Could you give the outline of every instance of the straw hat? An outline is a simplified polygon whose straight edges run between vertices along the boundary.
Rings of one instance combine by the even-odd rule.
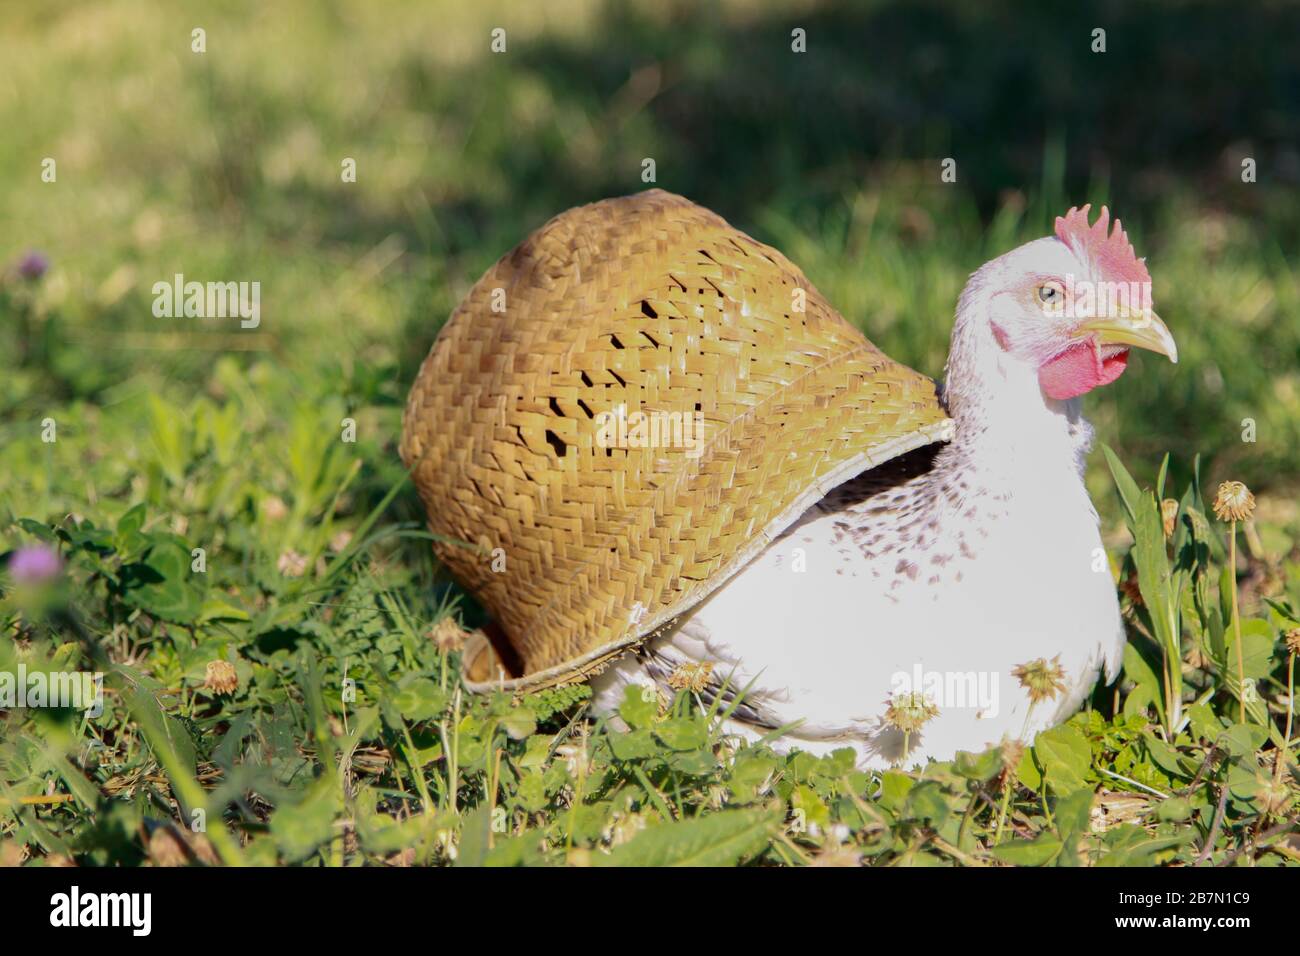
[[[465,649],[466,684],[472,689],[527,690],[577,680],[596,672],[621,652],[666,628],[748,562],[806,509],[837,484],[913,448],[949,437],[951,428],[931,380],[887,358],[829,305],[794,264],[699,205],[658,189],[573,209],[552,219],[494,265],[456,308],[424,362],[406,404],[400,451],[426,507],[436,555],[491,614],[494,624]]]

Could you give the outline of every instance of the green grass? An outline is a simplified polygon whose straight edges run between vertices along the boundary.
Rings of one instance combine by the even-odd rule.
[[[45,541],[67,562],[61,586],[33,593],[0,576],[0,666],[104,672],[105,713],[13,708],[0,714],[0,861],[126,865],[182,859],[264,864],[757,862],[770,864],[1297,863],[1295,743],[1285,755],[1291,659],[1281,640],[1300,610],[1300,270],[1300,210],[1275,146],[1298,121],[1277,99],[1286,59],[1284,12],[1230,19],[1197,5],[1169,24],[1155,4],[1117,15],[1106,61],[1032,41],[1083,27],[1084,14],[1058,14],[1049,31],[1028,6],[997,5],[985,17],[915,15],[885,3],[792,14],[745,3],[705,10],[568,2],[522,11],[488,5],[226,5],[199,13],[135,2],[9,11],[0,51],[9,82],[0,86],[1,263],[43,249],[53,266],[39,282],[5,276],[0,303],[0,553]],[[1180,342],[1179,366],[1136,357],[1122,380],[1086,401],[1098,433],[1144,486],[1184,502],[1171,550],[1151,535],[1151,504],[1094,456],[1088,478],[1111,552],[1133,638],[1122,681],[1019,758],[995,753],[882,774],[858,773],[846,753],[818,759],[720,740],[716,717],[683,695],[662,708],[629,698],[622,732],[589,718],[582,688],[508,701],[458,691],[458,654],[441,652],[429,634],[448,614],[474,626],[481,612],[433,565],[419,505],[394,451],[405,392],[447,312],[486,266],[549,216],[576,203],[638,190],[643,157],[657,158],[658,186],[688,194],[784,252],[891,356],[940,375],[955,301],[966,275],[989,258],[1044,233],[1070,203],[1113,201],[1153,272],[1156,305]],[[151,285],[174,275],[262,283],[262,324],[153,317]],[[1192,27],[1226,38],[1213,57],[1251,97],[1213,73],[1183,76],[1187,96],[1128,97],[1154,63],[1185,72],[1203,41],[1189,31],[1134,59],[1125,37]],[[1227,535],[1206,501],[1222,478],[1244,479],[1260,498],[1256,519],[1238,534],[1238,573],[1225,572]],[[1259,697],[1241,720],[1229,596],[1239,581],[1243,660]],[[1260,183],[1243,185],[1222,156],[1245,142],[1261,157]],[[239,686],[229,695],[204,687],[213,660],[233,664]],[[789,29],[808,25],[811,53],[791,63]],[[1175,651],[1183,717],[1174,722],[1168,676]],[[958,157],[958,185],[938,184],[938,158]],[[508,54],[488,53],[488,30],[508,27]],[[1193,105],[1200,94],[1231,106],[1206,118]],[[208,54],[189,52],[193,27],[207,29]],[[343,157],[357,159],[357,183],[339,181]],[[40,182],[45,156],[57,159],[58,182]]]

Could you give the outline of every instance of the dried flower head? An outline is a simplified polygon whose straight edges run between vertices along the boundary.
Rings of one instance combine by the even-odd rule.
[[[1289,653],[1293,654],[1300,655],[1300,627],[1289,629],[1286,633],[1285,631],[1284,639],[1285,645]]]
[[[455,618],[449,614],[440,619],[433,627],[430,632],[430,636],[437,648],[444,653],[449,653],[462,649],[468,634]]]
[[[1027,690],[1031,703],[1036,704],[1040,702],[1054,699],[1065,691],[1065,672],[1057,655],[1050,662],[1043,658],[1039,658],[1018,666],[1012,670],[1012,676],[1017,678],[1021,686]]]
[[[570,776],[575,777],[585,776],[590,768],[590,756],[587,749],[585,739],[576,736],[573,741],[557,747],[555,752],[557,757],[564,762]]]
[[[998,752],[1001,768],[997,776],[997,786],[999,790],[1016,776],[1025,751],[1025,744],[1019,740],[1006,737],[1000,743]]]
[[[619,846],[631,841],[634,837],[645,830],[647,826],[647,821],[644,814],[632,812],[620,812],[615,814],[613,822],[606,832],[606,836],[611,846]]]
[[[280,521],[288,515],[289,510],[285,502],[277,496],[273,495],[263,499],[261,503],[262,513],[268,520],[275,521]]]
[[[908,734],[918,730],[939,714],[939,709],[930,699],[920,692],[904,692],[900,691],[889,699],[884,719],[889,726]]]
[[[208,663],[205,670],[204,686],[219,695],[226,695],[233,694],[238,687],[238,677],[234,665],[224,660],[215,660]]]
[[[669,686],[675,690],[688,690],[697,694],[701,693],[707,688],[714,666],[713,662],[683,664],[677,667],[668,679]]]
[[[1219,485],[1213,507],[1216,517],[1223,521],[1244,521],[1252,516],[1256,505],[1255,498],[1244,483],[1237,481],[1225,481]]]
[[[1138,577],[1135,571],[1130,571],[1122,580],[1119,585],[1120,590],[1129,600],[1133,607],[1141,607],[1143,603]]]
[[[277,570],[286,577],[295,578],[303,576],[307,570],[308,558],[295,550],[291,549],[281,554],[277,562]]]
[[[1161,502],[1161,512],[1164,534],[1167,539],[1172,536],[1175,530],[1177,517],[1179,509],[1179,504],[1177,500],[1168,497]]]

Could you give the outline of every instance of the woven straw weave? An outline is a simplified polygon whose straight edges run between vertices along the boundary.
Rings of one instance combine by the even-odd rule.
[[[570,210],[551,220],[493,266],[452,314],[421,369],[405,407],[401,453],[427,509],[437,555],[488,610],[495,621],[492,640],[466,654],[470,687],[532,688],[582,678],[628,647],[667,626],[729,577],[829,489],[877,463],[950,434],[931,379],[889,360],[837,313],[787,258],[682,197],[653,190]],[[688,447],[602,447],[599,416],[620,406],[628,413],[702,412],[705,427],[698,456]],[[803,313],[796,308],[796,288],[807,298]]]

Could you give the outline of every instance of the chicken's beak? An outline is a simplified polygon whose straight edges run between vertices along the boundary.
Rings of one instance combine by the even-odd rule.
[[[1139,347],[1163,354],[1176,364],[1178,360],[1177,346],[1168,328],[1152,310],[1137,312],[1122,309],[1112,316],[1101,316],[1083,321],[1074,331],[1078,337],[1093,335],[1099,344],[1106,344]]]

